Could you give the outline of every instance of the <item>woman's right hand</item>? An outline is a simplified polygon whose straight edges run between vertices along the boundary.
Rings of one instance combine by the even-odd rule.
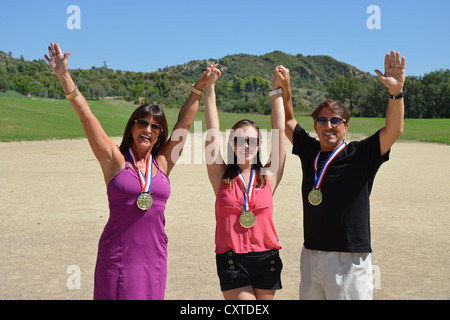
[[[60,47],[58,43],[54,43],[52,42],[48,48],[50,58],[46,55],[44,56],[45,58],[48,62],[50,67],[56,76],[61,77],[68,73],[68,58],[71,53],[72,52],[67,52],[63,55]]]
[[[281,65],[275,68],[274,74],[274,78],[276,78],[277,79],[279,84],[283,89],[283,90],[287,90],[290,89],[290,80],[289,69]]]
[[[219,69],[217,69],[218,64],[214,64],[216,65],[210,65],[202,74],[198,80],[195,85],[196,88],[202,90],[207,87],[210,88],[213,86],[221,75],[221,73]]]

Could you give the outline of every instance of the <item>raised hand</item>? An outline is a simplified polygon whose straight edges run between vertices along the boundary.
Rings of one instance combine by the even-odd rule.
[[[386,54],[385,59],[385,73],[383,74],[378,70],[374,70],[382,82],[389,90],[391,94],[396,94],[401,92],[405,81],[405,64],[406,60],[403,56],[400,60],[400,53],[392,50],[390,54]]]
[[[48,48],[50,59],[47,55],[43,55],[49,64],[50,67],[56,76],[60,77],[64,75],[64,74],[68,72],[68,58],[71,53],[72,52],[67,52],[63,55],[60,47],[58,43],[54,43],[52,42]]]
[[[285,68],[284,66],[280,65],[275,68],[274,73],[274,80],[273,89],[277,89],[275,87],[275,83],[283,88],[283,90],[287,90],[290,86],[290,80],[289,69]]]
[[[210,65],[211,71],[211,82],[214,83],[216,82],[221,75],[221,71],[217,68],[218,64],[214,64],[216,65]]]
[[[214,85],[215,83],[221,75],[221,73],[219,69],[217,69],[218,64],[214,64],[216,65],[210,65],[202,74],[197,82],[196,86],[197,88],[197,85],[201,88],[208,86]]]
[[[280,81],[278,76],[277,75],[278,72],[282,72],[279,70],[283,70],[278,66],[277,66],[274,71],[273,76],[272,90],[275,90],[281,87]]]

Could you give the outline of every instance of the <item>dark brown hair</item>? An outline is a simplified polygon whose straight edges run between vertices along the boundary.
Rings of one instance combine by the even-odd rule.
[[[120,150],[123,155],[126,155],[132,143],[133,136],[132,138],[131,130],[137,119],[142,119],[148,117],[150,114],[156,122],[160,125],[162,129],[159,134],[158,139],[152,149],[152,157],[156,157],[166,144],[167,140],[168,130],[167,121],[164,113],[162,109],[159,105],[147,104],[139,107],[133,112],[129,119],[125,128],[122,141],[119,147]]]
[[[232,128],[233,131],[231,132],[228,140],[227,149],[227,164],[225,172],[222,178],[222,180],[227,187],[229,187],[232,180],[236,179],[239,173],[237,161],[237,157],[232,147],[233,143],[234,133],[235,129],[251,126],[257,130],[259,138],[259,141],[261,141],[261,137],[260,130],[256,123],[248,119],[244,119],[237,122]],[[263,166],[260,160],[260,151],[259,149],[255,157],[256,157],[256,162],[254,165],[255,172],[257,176],[255,187],[264,187],[266,183],[265,175],[261,175],[261,169]]]
[[[334,100],[328,99],[319,104],[316,108],[311,115],[313,119],[316,119],[320,113],[322,109],[327,107],[329,108],[335,113],[341,117],[346,120],[346,123],[349,123],[350,118],[350,114],[349,110],[338,101]]]

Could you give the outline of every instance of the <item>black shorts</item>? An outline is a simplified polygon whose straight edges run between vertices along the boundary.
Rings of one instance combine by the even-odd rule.
[[[216,254],[217,273],[220,280],[221,291],[226,291],[247,286],[251,286],[258,289],[273,290],[277,290],[282,288],[281,281],[282,262],[279,255],[279,250],[275,249],[269,251],[259,252],[252,252],[244,254],[237,254],[231,251],[220,254]]]

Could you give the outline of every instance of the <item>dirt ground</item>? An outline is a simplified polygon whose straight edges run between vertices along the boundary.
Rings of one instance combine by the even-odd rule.
[[[86,139],[54,141],[0,143],[1,176],[0,191],[0,299],[93,299],[93,277],[99,237],[108,218],[106,189],[100,168]],[[371,197],[371,216],[374,275],[375,282],[374,299],[450,299],[450,293],[450,146],[411,142],[397,142],[392,149],[390,160],[381,167],[376,177]],[[222,299],[215,265],[214,242],[215,219],[214,214],[214,194],[207,177],[205,164],[180,163],[171,173],[171,193],[166,210],[166,229],[169,239],[169,254],[166,299]],[[298,299],[300,253],[303,241],[302,206],[300,195],[301,173],[299,158],[288,153],[284,177],[274,196],[274,222],[282,246],[281,255],[284,267],[282,273],[283,289],[277,292],[275,298],[284,300]],[[292,148],[288,141],[288,152]]]

